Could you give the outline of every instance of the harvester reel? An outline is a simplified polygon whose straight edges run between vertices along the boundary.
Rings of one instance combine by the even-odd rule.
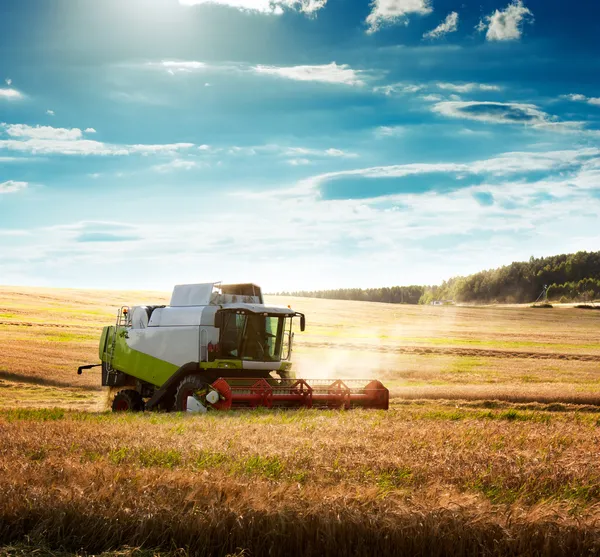
[[[140,394],[135,390],[127,389],[119,392],[115,397],[112,404],[112,412],[129,411],[140,411],[144,410],[144,402]]]

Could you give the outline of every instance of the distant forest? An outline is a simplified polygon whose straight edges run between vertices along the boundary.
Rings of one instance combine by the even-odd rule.
[[[454,277],[436,286],[400,286],[366,289],[354,288],[317,291],[283,292],[278,294],[284,295],[331,299],[414,304],[428,304],[434,302],[511,303],[525,303],[535,301],[546,286],[548,300],[564,302],[577,301],[589,301],[600,297],[600,252],[581,252],[541,258],[532,257],[526,262],[517,262],[495,269],[482,271],[465,277]]]

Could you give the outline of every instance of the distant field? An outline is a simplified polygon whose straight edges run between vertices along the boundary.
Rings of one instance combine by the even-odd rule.
[[[279,305],[289,305],[307,314],[308,325],[306,333],[296,333],[294,358],[298,375],[306,377],[374,377],[383,379],[395,398],[499,399],[520,402],[567,402],[600,403],[600,313],[570,308],[534,309],[527,307],[461,307],[415,306],[294,298],[272,297],[266,301]],[[97,342],[102,325],[113,323],[119,305],[142,303],[167,303],[169,295],[164,293],[34,289],[0,287],[0,406],[60,406],[66,408],[97,410],[104,408],[106,396],[100,385],[100,372],[96,369],[77,377],[76,368],[83,363],[97,363]]]
[[[600,553],[600,313],[567,308],[542,310],[525,307],[425,307],[273,297],[268,301],[307,313],[308,331],[296,335],[297,374],[307,377],[379,377],[390,387],[393,397],[391,411],[252,411],[190,416],[172,414],[115,415],[105,412],[107,396],[96,369],[77,377],[76,366],[97,361],[97,337],[102,326],[113,322],[117,307],[123,304],[166,302],[169,296],[155,293],[0,288],[0,556],[98,554],[110,556],[191,555],[281,556],[320,555],[575,555]]]

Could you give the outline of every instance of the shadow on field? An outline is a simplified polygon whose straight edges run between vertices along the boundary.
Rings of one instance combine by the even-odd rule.
[[[81,501],[58,504],[47,501],[45,508],[38,503],[19,510],[16,516],[6,510],[0,515],[0,543],[14,544],[26,539],[30,543],[54,549],[98,554],[127,547],[152,548],[158,555],[223,556],[230,555],[267,556],[402,556],[542,555],[547,556],[596,554],[600,549],[599,528],[550,517],[534,522],[517,516],[508,522],[500,523],[492,516],[472,513],[464,509],[394,509],[383,503],[370,503],[361,509],[335,505],[319,509],[269,511],[252,509],[242,512],[227,508],[226,504],[211,507],[201,505],[184,513],[161,507],[143,510],[130,507],[131,511],[101,506],[94,511]]]
[[[103,390],[101,386],[78,385],[74,382],[63,381],[59,380],[46,378],[0,370],[0,381],[3,380],[28,384],[74,389],[75,390],[98,391]]]

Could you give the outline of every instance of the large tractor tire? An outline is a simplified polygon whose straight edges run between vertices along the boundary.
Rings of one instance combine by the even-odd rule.
[[[130,389],[119,391],[115,397],[112,404],[112,412],[131,411],[142,411],[144,408],[144,402],[141,396],[137,391]]]
[[[188,396],[192,396],[196,391],[200,391],[208,388],[208,383],[202,378],[196,375],[191,375],[184,378],[180,383],[176,391],[175,398],[174,411],[181,412],[187,412],[187,400]]]

